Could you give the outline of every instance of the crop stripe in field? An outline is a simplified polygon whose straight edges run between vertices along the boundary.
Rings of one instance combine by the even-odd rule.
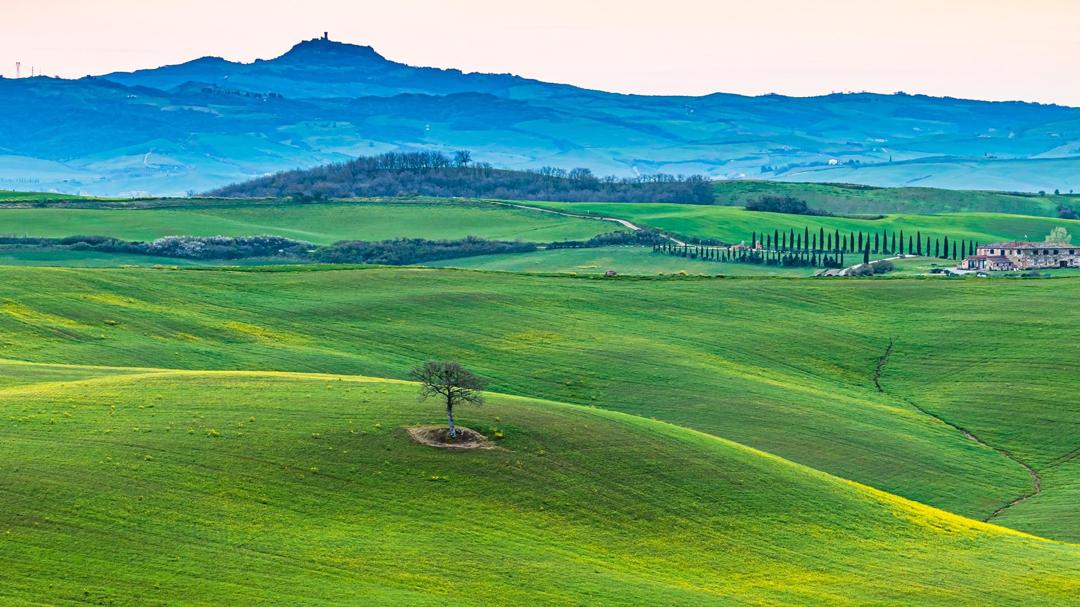
[[[982,520],[987,523],[999,516],[1007,510],[1042,493],[1042,477],[1038,471],[1006,449],[990,444],[971,431],[921,406],[910,399],[903,396],[892,394],[918,411],[963,434],[966,438],[994,451],[1024,468],[1032,480],[1032,490],[1004,504]],[[873,380],[878,392],[886,393],[880,381],[887,363],[894,352],[894,340],[890,339],[885,351],[876,363]],[[1080,454],[1080,448],[1071,454],[1065,456],[1054,465],[1066,462]]]

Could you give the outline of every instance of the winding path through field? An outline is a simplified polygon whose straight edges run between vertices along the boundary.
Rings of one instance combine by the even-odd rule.
[[[539,207],[521,204],[499,201],[488,201],[490,204],[507,207],[535,211],[573,218],[584,219],[589,219],[617,223],[633,231],[642,231],[643,228],[627,220],[619,218],[584,214],[578,214]],[[660,236],[670,241],[679,246],[686,246],[686,243],[669,235],[659,231]]]
[[[994,451],[1024,468],[1031,478],[1033,486],[1032,490],[1018,497],[999,507],[982,520],[988,523],[1009,509],[1021,503],[1039,495],[1042,491],[1042,477],[1038,471],[1006,449],[990,444],[966,428],[948,420],[905,397],[894,394],[890,395],[900,399],[921,413],[930,417],[946,425],[963,434],[966,438]],[[877,391],[881,393],[887,393],[880,381],[885,368],[894,351],[895,341],[890,339],[886,350],[876,363],[873,380]],[[1080,454],[1080,449],[1067,456],[1055,465],[1066,462]]]

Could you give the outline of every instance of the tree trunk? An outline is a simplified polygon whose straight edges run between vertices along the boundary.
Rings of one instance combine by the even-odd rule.
[[[447,408],[447,416],[449,424],[449,434],[451,438],[456,438],[456,430],[453,417],[452,410],[452,406],[448,405]]]

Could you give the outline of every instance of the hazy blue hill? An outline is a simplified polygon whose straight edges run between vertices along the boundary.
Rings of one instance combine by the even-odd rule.
[[[641,173],[706,174],[719,179],[745,178],[983,189],[1080,191],[1080,109],[1025,103],[994,103],[914,95],[840,94],[809,98],[716,94],[699,97],[621,95],[541,82],[507,74],[481,74],[406,65],[386,58],[370,47],[314,39],[298,44],[280,57],[244,64],[208,57],[177,65],[72,81],[42,78],[0,81],[0,187],[105,194],[151,193],[172,194],[208,189],[286,169],[301,168],[387,151],[471,149],[475,158],[504,168],[587,167],[598,173],[625,176]]]
[[[259,93],[277,93],[288,97],[305,98],[356,97],[375,95],[390,96],[405,93],[418,93],[440,95],[468,92],[488,93],[500,96],[528,98],[548,95],[574,88],[564,85],[553,85],[506,74],[466,74],[458,70],[411,66],[388,60],[370,47],[317,39],[299,43],[280,57],[246,64],[208,57],[177,65],[126,73],[113,73],[103,77],[121,84],[170,89],[189,81],[205,82],[225,87]]]

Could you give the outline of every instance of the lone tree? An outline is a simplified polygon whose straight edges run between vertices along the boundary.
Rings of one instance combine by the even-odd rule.
[[[483,398],[481,393],[486,387],[486,380],[472,373],[457,362],[449,361],[427,361],[422,365],[413,369],[409,375],[421,384],[420,396],[421,400],[433,397],[444,399],[449,426],[449,434],[452,439],[457,437],[453,414],[454,406],[463,403],[482,404]]]

